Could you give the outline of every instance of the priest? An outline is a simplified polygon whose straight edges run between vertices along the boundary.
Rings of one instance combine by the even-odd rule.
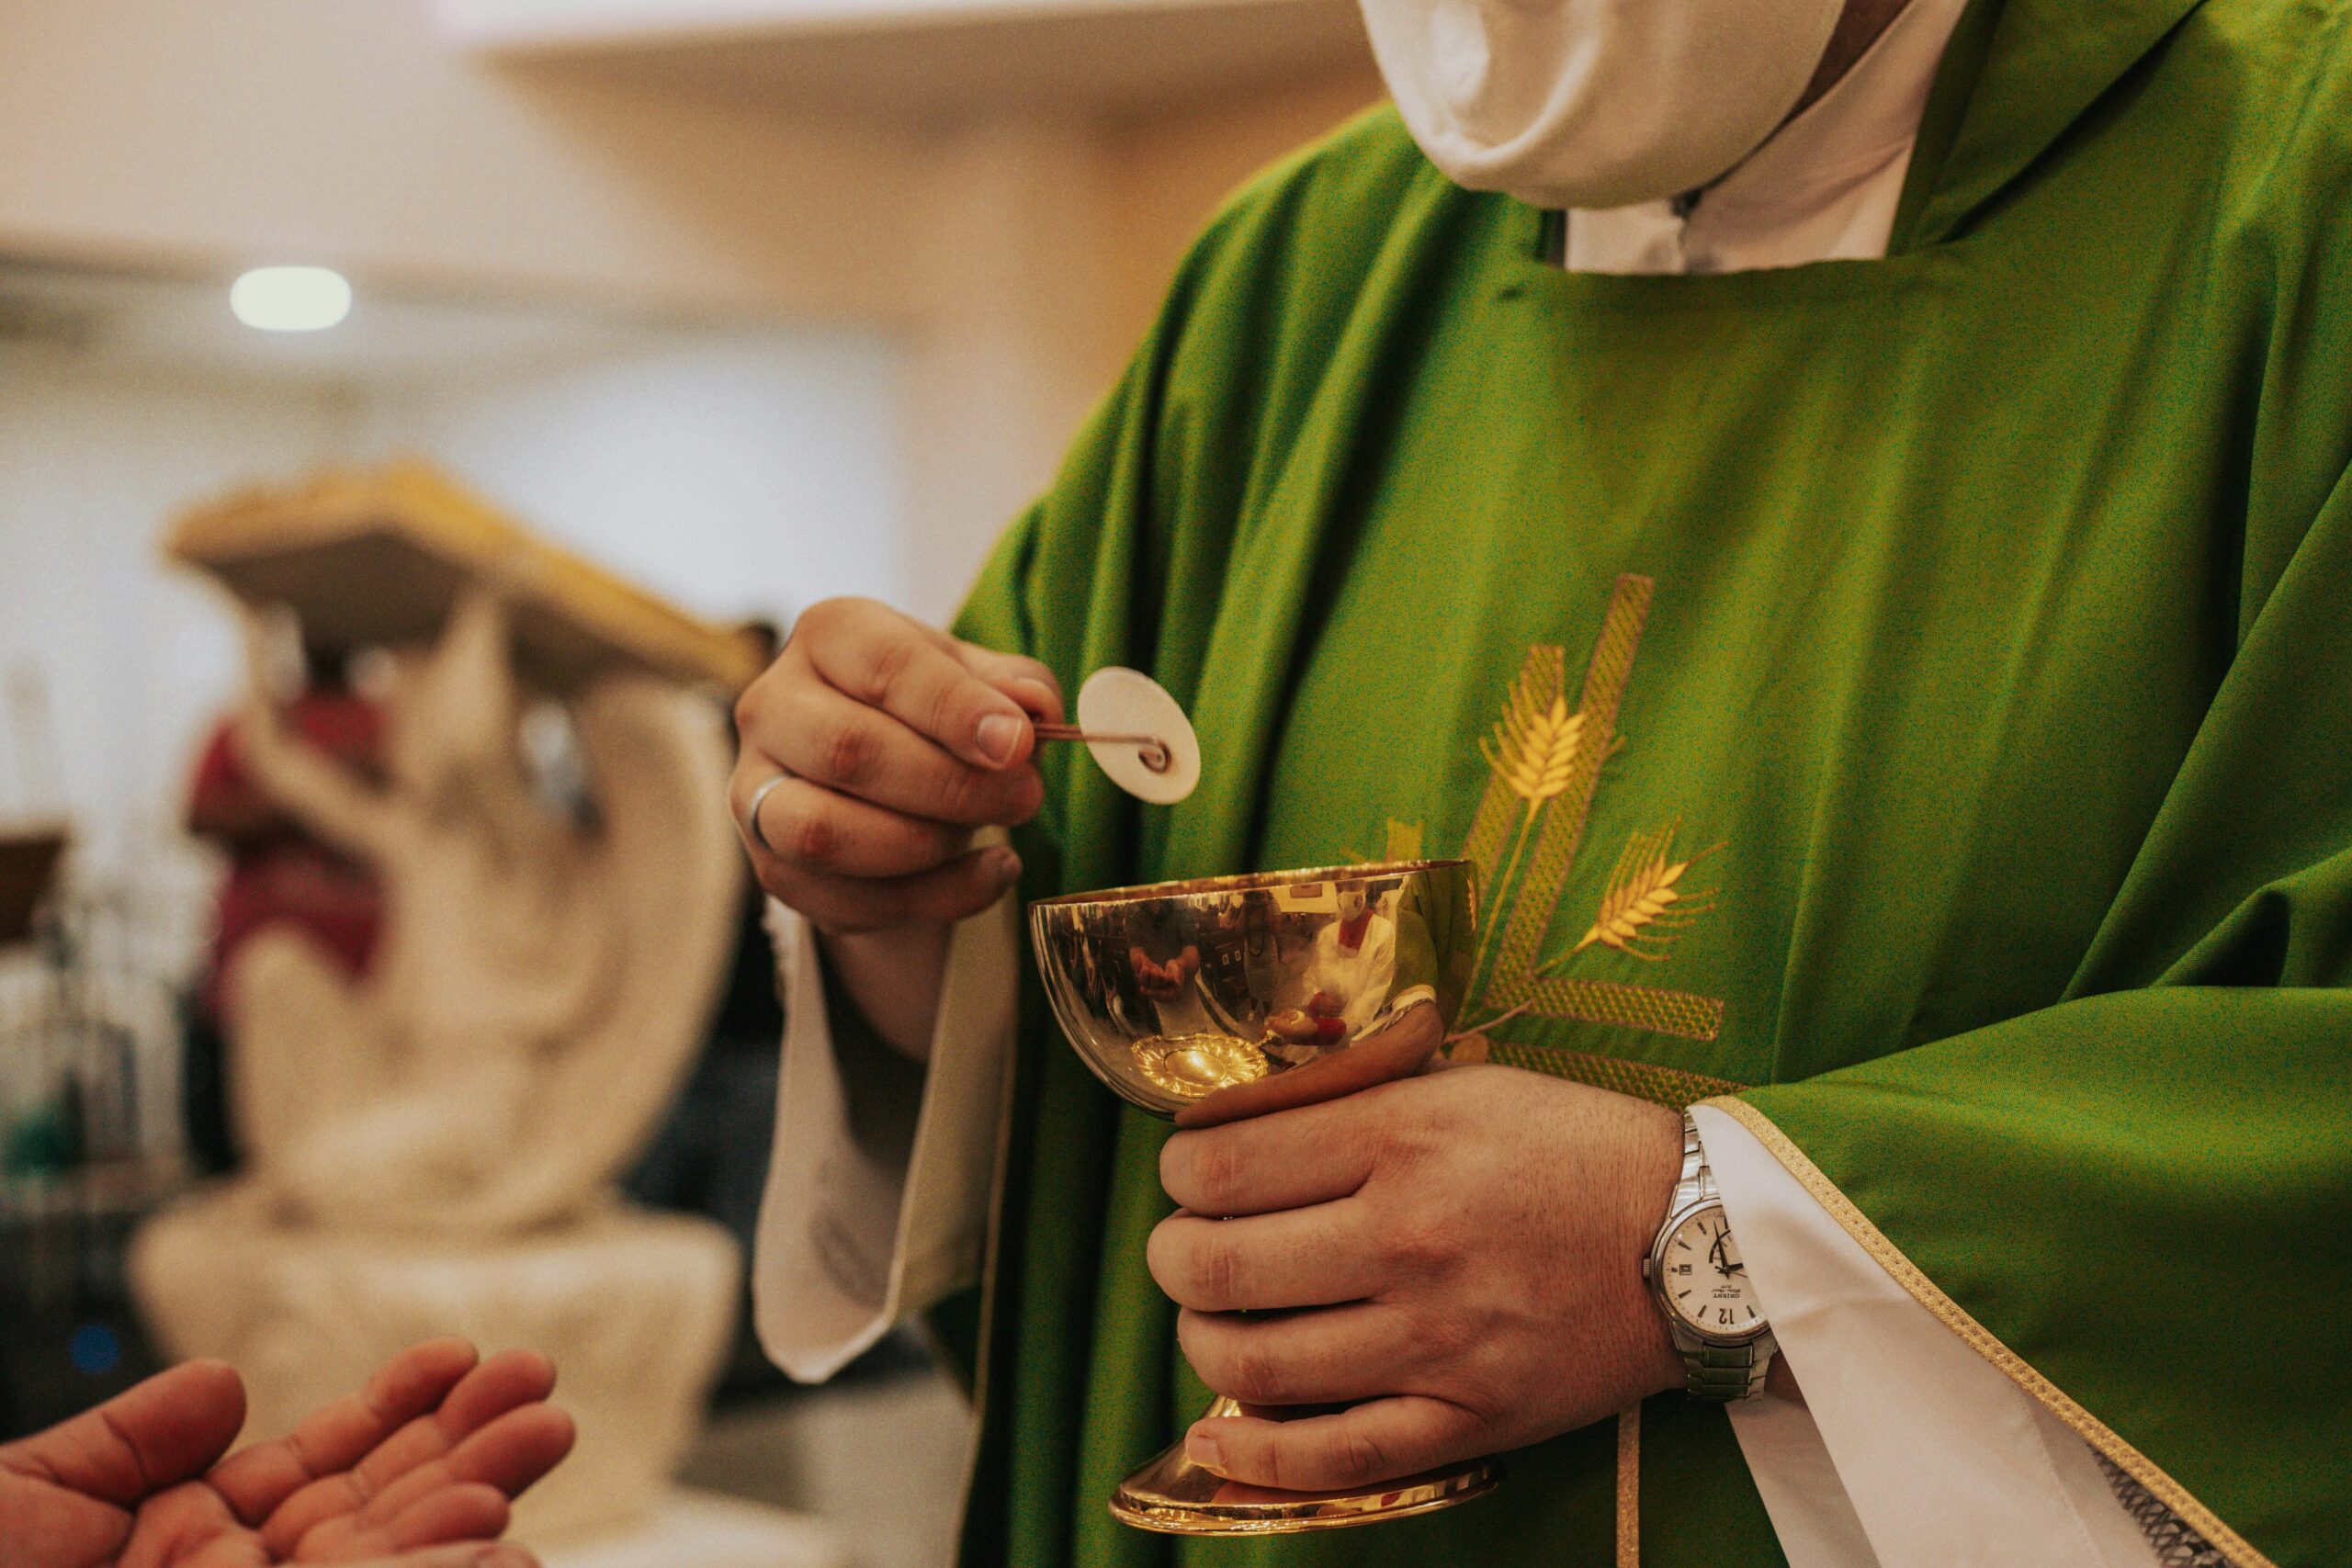
[[[734,805],[780,922],[793,1004],[757,1285],[766,1342],[796,1374],[822,1377],[903,1315],[934,1306],[974,1359],[981,1442],[962,1523],[965,1562],[1035,1568],[1193,1563],[2312,1564],[2339,1560],[2352,1494],[2352,1363],[2335,1345],[2352,1279],[2352,20],[2334,0],[1364,0],[1394,102],[1257,179],[1216,218],[1049,492],[1006,536],[950,637],[864,603],[820,605],[743,701]],[[1250,1122],[1177,1133],[1118,1105],[1055,1035],[1013,940],[1020,899],[1167,877],[1420,855],[1470,858],[1484,884],[1477,966],[1447,1070]],[[1124,1529],[1102,1501],[1132,1462],[1180,1436],[1203,1464],[1261,1485],[1339,1486],[1509,1450],[1506,1485],[1475,1505],[1349,1533],[1199,1542]],[[1104,664],[1148,671],[1189,707],[1204,759],[1199,789],[1176,807],[1142,807],[1030,728]],[[1338,1406],[1307,1417],[1187,1423],[1212,1388],[1253,1404]]]

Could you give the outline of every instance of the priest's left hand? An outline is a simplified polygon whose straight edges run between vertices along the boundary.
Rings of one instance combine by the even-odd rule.
[[[1464,1066],[1171,1137],[1161,1156],[1162,1183],[1183,1210],[1156,1228],[1148,1251],[1152,1275],[1179,1305],[1182,1350],[1209,1387],[1251,1406],[1348,1405],[1335,1414],[1203,1419],[1186,1438],[1193,1460],[1235,1481],[1300,1490],[1360,1485],[1521,1446],[1586,1424],[1683,1382],[1682,1368],[1638,1270],[1679,1171],[1680,1120],[1649,1102],[1501,1066]]]

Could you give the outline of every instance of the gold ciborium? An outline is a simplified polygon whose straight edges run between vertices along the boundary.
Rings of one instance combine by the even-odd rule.
[[[1087,1066],[1114,1092],[1149,1112],[1190,1122],[1224,1121],[1321,1100],[1419,1070],[1456,1014],[1469,978],[1476,900],[1471,867],[1464,861],[1427,861],[1206,878],[1057,897],[1032,906],[1029,924],[1047,996],[1061,1027]],[[1429,1512],[1474,1498],[1494,1486],[1499,1467],[1488,1459],[1347,1492],[1283,1492],[1227,1481],[1190,1462],[1179,1442],[1127,1477],[1110,1501],[1114,1517],[1140,1529],[1187,1535],[1282,1533],[1336,1528]],[[1207,1414],[1234,1416],[1241,1406],[1220,1397]]]

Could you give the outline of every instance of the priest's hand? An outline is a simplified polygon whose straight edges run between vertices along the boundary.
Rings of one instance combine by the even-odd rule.
[[[1171,1137],[1161,1156],[1162,1183],[1183,1210],[1154,1230],[1148,1255],[1155,1280],[1179,1303],[1182,1348],[1207,1385],[1252,1407],[1345,1404],[1338,1413],[1204,1419],[1186,1438],[1193,1459],[1231,1480],[1309,1490],[1370,1483],[1538,1441],[1682,1383],[1684,1371],[1638,1272],[1680,1168],[1679,1118],[1650,1103],[1524,1071],[1484,1066],[1453,1068]]]
[[[990,906],[1018,876],[1021,863],[1010,848],[972,848],[974,829],[1025,823],[1044,801],[1031,721],[1060,722],[1064,699],[1045,664],[965,643],[871,600],[834,599],[814,605],[800,616],[774,664],[742,694],[735,711],[740,750],[729,795],[761,886],[816,927],[838,976],[883,1036],[911,1055],[926,1050],[949,924]]]
[[[245,1391],[232,1369],[206,1360],[174,1367],[84,1415],[0,1449],[0,1564],[7,1568],[259,1568],[284,1562],[335,1562],[363,1568],[532,1568],[528,1552],[494,1542],[508,1522],[508,1503],[561,1460],[573,1439],[570,1418],[545,1404],[555,1376],[546,1357],[514,1351],[481,1362],[462,1340],[436,1340],[415,1347],[381,1368],[362,1392],[317,1411],[287,1438],[222,1458],[245,1418]]]

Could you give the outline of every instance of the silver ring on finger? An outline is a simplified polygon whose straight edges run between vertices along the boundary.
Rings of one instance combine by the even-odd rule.
[[[780,773],[758,785],[752,795],[746,814],[745,829],[748,837],[762,850],[773,856],[779,853],[766,838],[761,825],[760,812],[764,801],[771,793],[790,779],[792,775]]]

